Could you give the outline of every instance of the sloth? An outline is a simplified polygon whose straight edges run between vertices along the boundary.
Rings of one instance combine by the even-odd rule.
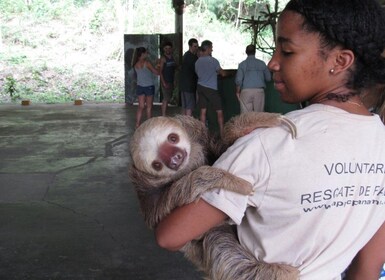
[[[253,191],[250,183],[226,171],[210,166],[221,154],[239,138],[260,127],[271,127],[278,126],[287,127],[294,139],[296,135],[295,125],[288,119],[280,114],[249,112],[232,118],[225,124],[222,138],[211,135],[203,123],[193,117],[180,115],[172,117],[157,117],[149,119],[137,128],[130,141],[130,153],[132,161],[129,167],[129,176],[135,188],[144,220],[148,228],[152,229],[167,215],[175,208],[198,200],[204,192],[217,188],[223,188],[249,196]],[[187,259],[191,262],[211,280],[229,280],[233,279],[246,280],[264,280],[268,279],[287,280],[297,280],[299,272],[296,268],[282,264],[269,264],[258,261],[252,253],[240,245],[233,227],[226,222],[202,235],[199,239],[189,242],[180,250]]]

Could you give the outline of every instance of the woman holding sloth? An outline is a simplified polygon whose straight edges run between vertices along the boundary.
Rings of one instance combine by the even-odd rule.
[[[246,196],[223,190],[206,193],[198,202],[177,208],[159,224],[156,230],[156,238],[159,245],[170,250],[177,250],[190,241],[229,218],[236,224],[240,243],[247,248],[260,260],[270,263],[284,263],[300,269],[300,280],[317,279],[328,280],[341,279],[341,274],[352,264],[348,272],[349,279],[378,280],[381,267],[385,260],[385,166],[385,128],[379,116],[368,111],[361,100],[360,95],[375,90],[378,85],[385,82],[385,13],[376,0],[291,0],[280,15],[277,26],[276,50],[268,66],[273,75],[274,84],[283,101],[290,103],[309,102],[308,107],[285,115],[295,123],[298,135],[295,139],[282,127],[258,129],[235,142],[217,161],[214,166],[224,169],[250,182],[254,188],[254,194]],[[341,171],[340,166],[355,166]]]

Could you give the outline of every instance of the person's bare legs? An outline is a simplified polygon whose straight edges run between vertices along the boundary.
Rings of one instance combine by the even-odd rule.
[[[142,117],[142,114],[145,107],[145,95],[139,95],[138,98],[138,108],[136,114],[136,123],[135,128],[138,128],[140,125]]]
[[[223,132],[224,120],[223,112],[224,111],[220,110],[215,111],[217,112],[217,117],[219,129],[220,134],[221,138],[223,136]]]
[[[166,116],[166,112],[168,104],[168,100],[163,99],[161,107],[162,115],[162,116]]]
[[[190,116],[192,116],[192,109],[185,109],[185,113],[184,111],[185,115]]]
[[[152,117],[153,97],[154,99],[153,95],[149,95],[151,96],[146,96],[146,113],[147,119],[149,119]]]
[[[204,124],[206,125],[206,108],[201,108],[200,111],[200,121]]]

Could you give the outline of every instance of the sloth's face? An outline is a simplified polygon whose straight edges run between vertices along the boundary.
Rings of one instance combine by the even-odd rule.
[[[155,176],[164,177],[172,176],[179,171],[184,169],[188,164],[191,150],[191,146],[189,138],[184,128],[177,122],[169,118],[159,117],[157,118],[153,118],[143,123],[135,132],[133,139],[137,145],[131,148],[132,156],[137,169]]]

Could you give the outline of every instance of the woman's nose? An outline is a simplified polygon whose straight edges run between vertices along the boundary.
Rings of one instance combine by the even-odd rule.
[[[279,65],[274,55],[273,56],[270,61],[269,61],[267,65],[268,69],[272,72],[275,72],[279,70]]]

